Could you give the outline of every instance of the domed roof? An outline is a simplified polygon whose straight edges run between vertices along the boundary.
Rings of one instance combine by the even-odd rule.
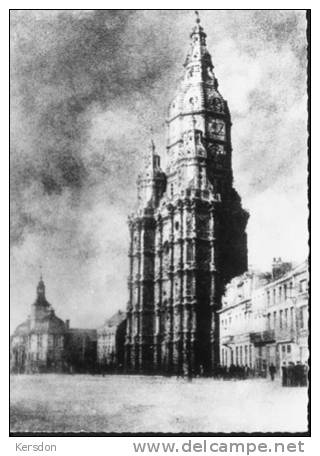
[[[25,336],[29,334],[30,332],[30,319],[29,319],[17,326],[13,334],[13,336]]]
[[[17,327],[12,336],[26,336],[32,333],[53,334],[61,334],[65,333],[66,329],[64,321],[57,317],[52,307],[45,297],[45,286],[41,275],[37,288],[37,296],[35,301],[32,306],[31,315],[28,319]]]
[[[31,332],[41,333],[56,334],[60,334],[64,333],[66,329],[65,327],[65,323],[55,315],[54,311],[51,309],[48,314],[40,318],[36,318],[34,322],[31,326]]]
[[[18,325],[13,334],[13,336],[26,336],[32,333],[49,334],[63,334],[66,330],[64,321],[58,318],[54,313],[52,309],[48,314],[31,320],[29,317],[23,324]]]

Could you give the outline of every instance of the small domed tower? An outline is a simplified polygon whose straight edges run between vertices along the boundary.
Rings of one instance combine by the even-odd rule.
[[[54,310],[46,298],[45,293],[45,286],[43,278],[41,273],[40,279],[36,288],[36,299],[31,308],[30,317],[16,328],[11,339],[11,368],[12,372],[25,372],[30,373],[51,372],[58,372],[63,370],[64,358],[65,358],[64,345],[65,334],[66,330],[64,322],[56,316]]]
[[[31,329],[35,328],[38,320],[46,317],[50,308],[51,307],[49,303],[46,299],[45,292],[45,286],[42,274],[41,275],[38,284],[36,288],[36,299],[32,306],[31,310],[30,321]]]
[[[42,274],[41,273],[39,282],[37,286],[37,296],[38,300],[44,300],[45,298],[45,285],[44,283]]]

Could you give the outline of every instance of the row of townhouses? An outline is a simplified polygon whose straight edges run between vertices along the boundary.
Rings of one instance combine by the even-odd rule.
[[[279,373],[281,365],[298,362],[305,363],[308,359],[308,272],[307,261],[293,268],[290,263],[283,263],[280,258],[275,258],[273,262],[272,273],[268,274],[250,271],[232,280],[227,286],[222,302],[222,307],[219,312],[220,322],[220,361],[222,365],[227,366],[234,365],[247,367],[255,370],[258,374],[266,375],[269,367],[273,364]]]
[[[220,364],[229,367],[233,365],[247,367],[257,375],[265,376],[272,363],[280,373],[280,367],[284,364],[308,361],[308,268],[307,261],[295,267],[278,259],[274,259],[272,273],[261,273],[250,271],[234,279],[227,285],[219,313],[220,325]],[[126,312],[119,311],[109,319],[99,329],[88,329],[70,328],[69,320],[63,321],[56,316],[52,307],[46,299],[44,282],[41,278],[37,287],[37,297],[31,308],[31,313],[27,320],[18,326],[11,337],[11,372],[15,373],[123,371],[126,327]]]

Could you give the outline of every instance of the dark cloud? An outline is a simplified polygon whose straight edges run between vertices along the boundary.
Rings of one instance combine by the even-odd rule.
[[[11,179],[13,200],[19,198],[19,193],[36,180],[42,184],[43,192],[51,194],[55,192],[61,194],[64,188],[69,187],[77,191],[83,187],[99,164],[98,156],[88,158],[80,153],[85,142],[91,119],[86,114],[92,105],[97,105],[106,110],[121,106],[134,110],[138,100],[145,98],[145,103],[153,96],[150,92],[155,82],[161,80],[162,75],[172,65],[175,54],[168,51],[168,36],[159,34],[137,11],[106,11],[68,12],[14,11],[11,15],[11,69],[13,118],[12,123]],[[128,154],[125,143],[109,138],[108,153],[103,155],[103,167],[99,169],[101,177],[105,174],[110,177],[119,173]],[[27,218],[16,213],[13,221],[14,241]],[[15,230],[15,218],[19,218],[19,229]],[[130,154],[129,165],[137,166]]]

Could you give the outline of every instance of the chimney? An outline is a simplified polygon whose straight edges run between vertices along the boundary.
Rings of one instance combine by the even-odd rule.
[[[68,331],[70,328],[70,320],[68,319],[66,320],[65,321],[65,326]]]

